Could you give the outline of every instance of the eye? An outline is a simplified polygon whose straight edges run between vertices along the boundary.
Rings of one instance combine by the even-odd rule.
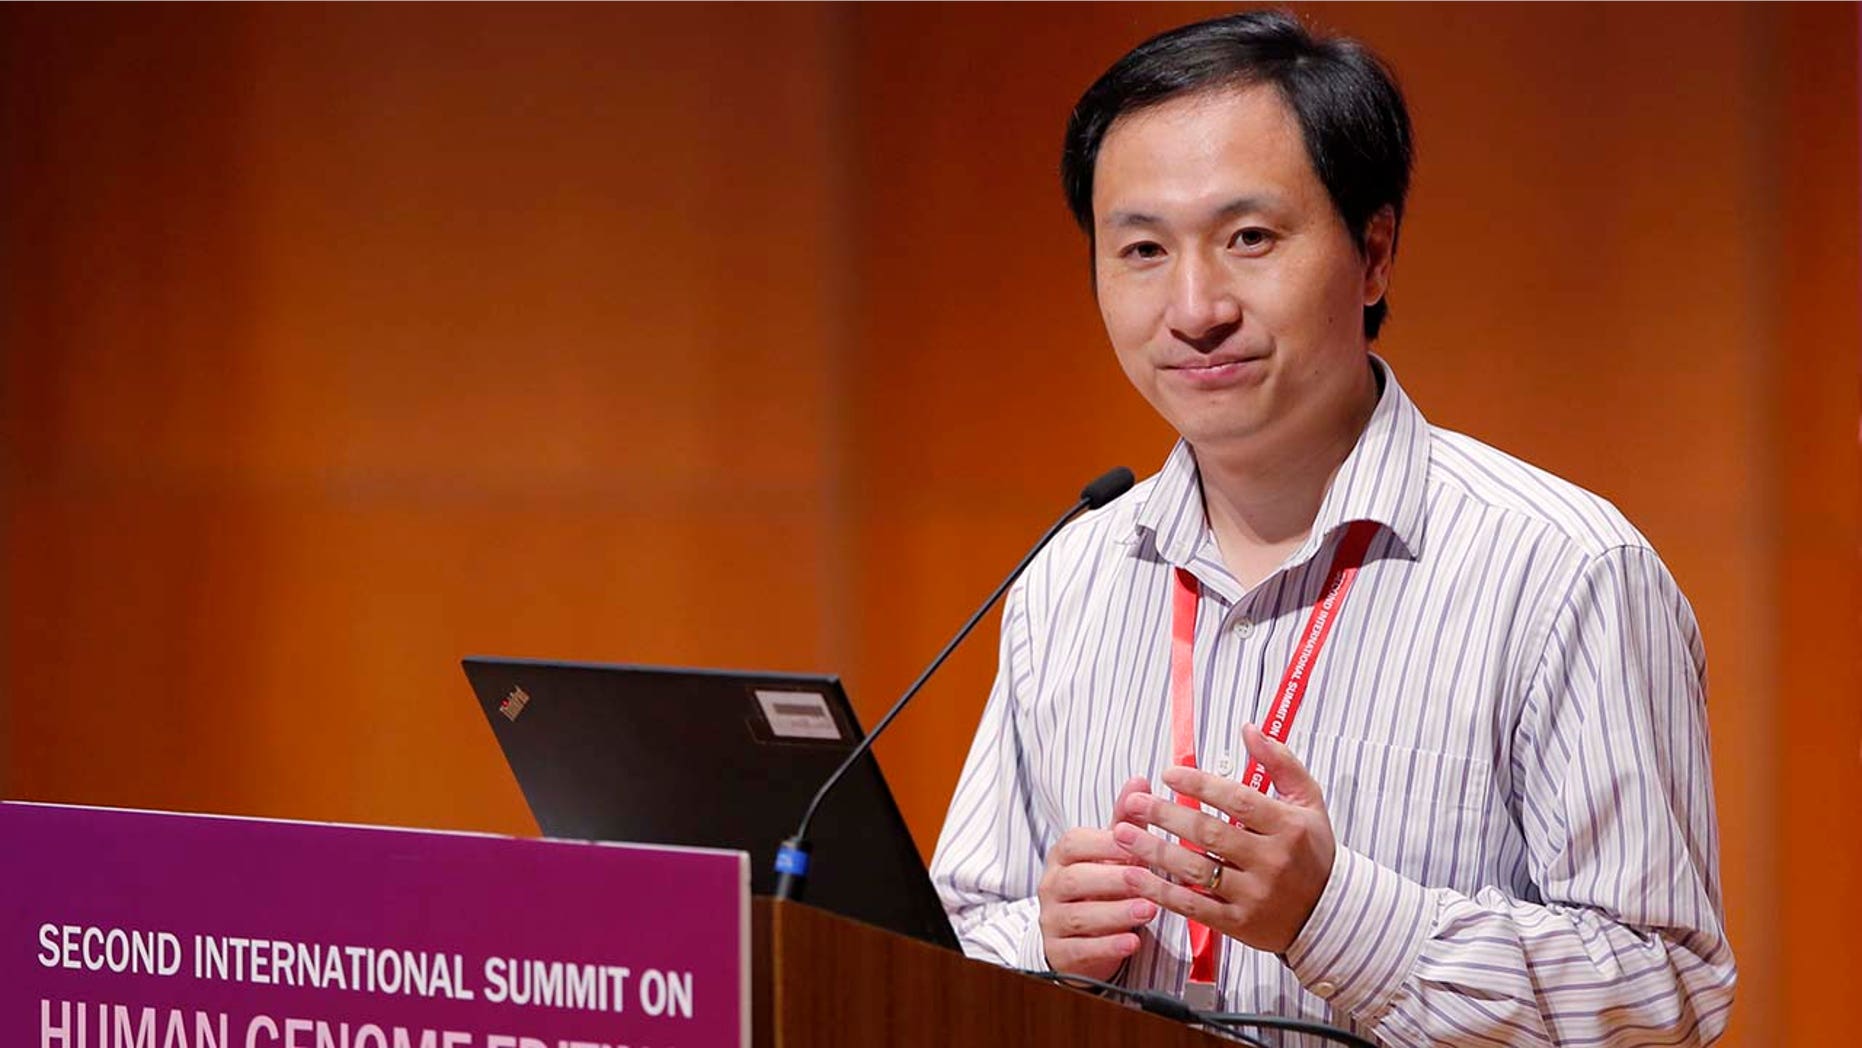
[[[1147,261],[1159,259],[1163,257],[1165,253],[1163,248],[1159,243],[1148,241],[1143,241],[1127,245],[1118,252],[1118,257],[1123,259]]]
[[[1271,231],[1260,227],[1246,227],[1237,231],[1231,238],[1229,245],[1230,249],[1237,249],[1249,254],[1259,254],[1271,247],[1275,237]]]

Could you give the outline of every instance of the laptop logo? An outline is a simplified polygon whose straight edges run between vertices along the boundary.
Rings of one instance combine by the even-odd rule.
[[[529,695],[520,687],[514,687],[511,691],[499,704],[498,711],[509,720],[515,722],[531,700]]]
[[[782,739],[841,740],[842,734],[831,713],[825,696],[813,692],[791,691],[757,690],[755,694],[773,735]]]

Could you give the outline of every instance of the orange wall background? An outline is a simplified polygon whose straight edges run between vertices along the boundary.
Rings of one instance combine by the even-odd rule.
[[[1220,7],[596,7],[0,7],[0,572],[0,794],[17,798],[534,833],[456,664],[468,652],[842,672],[870,722],[1083,480],[1116,462],[1154,470],[1170,439],[1113,364],[1054,175],[1061,124],[1078,91],[1132,42]],[[1420,159],[1382,349],[1428,414],[1608,495],[1652,538],[1694,603],[1706,633],[1728,917],[1743,970],[1732,1044],[1816,1044],[1848,1040],[1862,983],[1862,589],[1859,585],[1857,19],[1854,7],[1333,6],[1301,9],[1317,25],[1363,36],[1398,68],[1419,130]],[[994,643],[978,636],[927,690],[880,755],[922,846],[931,846],[993,669]]]

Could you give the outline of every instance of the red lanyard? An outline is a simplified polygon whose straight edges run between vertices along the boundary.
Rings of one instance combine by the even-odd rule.
[[[1311,675],[1378,527],[1373,521],[1359,520],[1350,524],[1334,555],[1320,599],[1315,603],[1262,726],[1263,734],[1284,744],[1304,696]],[[1195,626],[1200,598],[1200,585],[1189,571],[1179,567],[1174,573],[1170,685],[1172,716],[1173,760],[1179,766],[1196,767],[1193,675]],[[1207,984],[1206,999],[1212,1000],[1218,960],[1211,929],[1194,921],[1188,922],[1192,951],[1191,982]],[[1241,781],[1265,794],[1271,784],[1264,767],[1250,756]],[[1178,794],[1177,803],[1200,809],[1196,800]]]

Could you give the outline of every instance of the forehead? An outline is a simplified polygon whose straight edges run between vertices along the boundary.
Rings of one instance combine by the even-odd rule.
[[[1118,212],[1165,216],[1188,216],[1239,198],[1273,199],[1292,209],[1330,205],[1311,165],[1297,119],[1277,89],[1264,85],[1248,85],[1188,94],[1118,117],[1104,137],[1095,163],[1093,205],[1096,222]]]

